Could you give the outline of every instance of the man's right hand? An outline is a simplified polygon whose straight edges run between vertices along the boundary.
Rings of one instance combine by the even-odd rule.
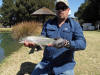
[[[32,47],[36,46],[36,44],[32,42],[24,41],[24,46],[28,47]]]

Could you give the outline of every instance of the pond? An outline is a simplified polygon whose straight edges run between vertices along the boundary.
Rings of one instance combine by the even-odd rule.
[[[4,57],[5,57],[3,48],[1,48],[1,45],[0,46],[0,61],[4,59]],[[1,44],[2,40],[1,38],[2,34],[0,34],[0,44]]]
[[[11,33],[0,33],[0,62],[5,58],[14,52],[18,50],[19,50],[19,49],[22,45],[17,42],[19,41],[14,40],[11,35]]]

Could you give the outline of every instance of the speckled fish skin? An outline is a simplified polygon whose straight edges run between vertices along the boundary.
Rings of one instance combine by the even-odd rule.
[[[24,43],[24,41],[32,42],[38,45],[42,45],[45,46],[49,44],[52,44],[55,40],[53,38],[49,38],[41,36],[30,36],[23,38],[19,40],[19,43]]]

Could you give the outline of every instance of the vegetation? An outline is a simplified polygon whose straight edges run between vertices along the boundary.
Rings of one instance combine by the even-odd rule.
[[[54,0],[2,0],[3,2],[2,6],[0,8],[0,15],[1,15],[0,19],[4,26],[10,25],[8,26],[10,26],[23,21],[30,21],[34,19],[38,19],[38,17],[33,17],[31,14],[38,9],[42,7],[46,7],[52,10],[54,9]]]
[[[18,40],[23,37],[33,35],[39,35],[39,34],[41,31],[42,27],[42,23],[36,22],[37,21],[33,21],[29,22],[25,22],[19,23],[14,26],[13,25],[12,32],[12,37],[17,40]]]
[[[100,67],[99,64],[100,66],[100,62],[99,57],[100,59],[100,53],[99,55],[100,51],[100,46],[99,48],[100,44],[99,42],[100,42],[99,36],[100,38],[100,32],[96,31],[86,31],[84,32],[86,39],[87,43],[87,47],[85,51],[77,51],[75,55],[75,59],[77,63],[75,69],[75,71],[76,75],[100,75],[100,69],[99,71]]]
[[[7,56],[11,54],[11,53],[16,51],[17,50],[21,47],[21,44],[18,43],[18,40],[23,37],[31,35],[40,35],[40,34],[42,27],[42,23],[32,21],[30,22],[25,22],[19,23],[14,26],[11,28],[0,28],[0,35],[3,35],[1,36],[2,40],[2,43],[0,45],[4,50],[5,52],[5,56]]]
[[[12,28],[0,28],[0,33],[3,32],[12,32]]]
[[[95,23],[96,21],[100,20],[100,4],[99,6],[100,2],[99,0],[85,0],[85,3],[84,3],[80,6],[78,10],[75,14],[76,18],[77,16],[78,18],[80,22],[80,23],[87,22]]]
[[[75,75],[100,75],[100,59],[99,61],[100,57],[100,46],[99,48],[100,44],[100,38],[99,40],[100,35],[100,32],[96,31],[86,31],[84,32],[87,42],[87,46],[86,50],[82,51],[76,51],[75,55],[75,59],[77,63],[76,62],[75,71]],[[1,63],[0,64],[0,75],[13,75],[11,74],[15,75],[22,72],[25,73],[31,72],[36,64],[41,60],[43,56],[42,57],[43,51],[35,51],[34,54],[30,54],[30,55],[28,54],[30,50],[29,48],[22,46],[21,46],[18,51],[15,52],[8,57]],[[12,45],[13,47],[13,44]]]

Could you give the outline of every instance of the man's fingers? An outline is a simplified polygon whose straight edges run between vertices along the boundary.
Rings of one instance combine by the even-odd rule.
[[[29,43],[29,46],[35,46],[37,44],[32,43]]]
[[[24,46],[27,46],[25,47],[29,46],[29,43],[25,41],[24,42]]]
[[[30,42],[24,41],[24,45],[27,47],[31,46],[35,46],[37,44]]]
[[[53,44],[49,44],[46,46],[53,46]]]

